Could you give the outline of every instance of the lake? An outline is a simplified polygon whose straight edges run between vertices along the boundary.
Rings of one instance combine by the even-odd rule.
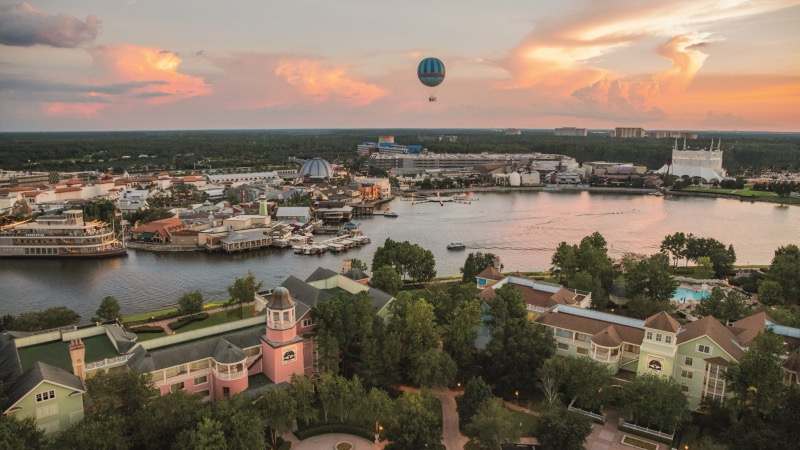
[[[63,305],[77,311],[86,319],[92,316],[102,298],[111,295],[119,300],[124,316],[173,306],[183,293],[199,288],[207,301],[227,299],[226,289],[237,278],[251,270],[266,288],[278,286],[289,275],[305,278],[319,266],[339,271],[345,258],[357,258],[370,264],[375,250],[389,237],[397,241],[410,241],[431,250],[435,256],[437,275],[457,275],[469,252],[490,252],[500,256],[506,271],[531,271],[549,268],[552,255],[559,242],[577,243],[585,236],[598,230],[608,242],[611,256],[618,257],[627,252],[656,253],[664,236],[679,231],[716,239],[735,248],[738,264],[769,264],[777,246],[800,242],[800,208],[713,198],[639,196],[577,192],[532,192],[480,193],[472,204],[440,203],[415,204],[397,199],[383,206],[399,214],[397,218],[374,217],[361,219],[363,233],[372,237],[372,243],[337,255],[296,255],[290,249],[258,251],[244,254],[158,253],[130,250],[127,258],[88,260],[0,260],[0,314],[11,314]],[[464,242],[468,249],[460,251],[447,250],[447,244],[454,241]]]

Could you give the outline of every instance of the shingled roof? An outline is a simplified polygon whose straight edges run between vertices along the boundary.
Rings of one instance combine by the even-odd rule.
[[[738,360],[745,354],[741,344],[732,330],[724,326],[715,318],[709,315],[702,318],[696,321],[685,324],[683,330],[677,336],[677,343],[682,344],[705,335],[719,346],[732,357]]]
[[[40,361],[38,361],[31,368],[16,379],[7,391],[8,402],[7,403],[9,409],[14,406],[17,402],[43,382],[47,382],[82,393],[86,393],[83,384],[79,378],[73,374],[64,370]]]
[[[665,312],[662,311],[647,318],[644,323],[645,327],[667,332],[676,333],[680,330],[680,324],[675,319]]]
[[[622,339],[616,330],[615,325],[611,325],[597,333],[592,336],[592,342],[597,345],[604,347],[617,347],[621,345]]]

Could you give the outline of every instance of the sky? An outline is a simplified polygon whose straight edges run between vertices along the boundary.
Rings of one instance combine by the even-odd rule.
[[[598,129],[638,126],[647,130],[729,130],[800,131],[800,0],[656,0],[406,0],[393,2],[370,0],[82,0],[16,1],[0,0],[0,131],[202,130],[207,129],[366,128],[548,128],[570,126]],[[422,86],[415,73],[420,60],[430,56],[441,58],[446,68],[445,80],[436,90]]]

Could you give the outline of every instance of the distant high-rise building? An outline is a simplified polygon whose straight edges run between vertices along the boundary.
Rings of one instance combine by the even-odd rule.
[[[621,138],[639,138],[646,137],[645,131],[643,128],[625,127],[616,127],[613,133],[612,132],[612,137]]]
[[[521,135],[521,130],[516,128],[508,128],[505,130],[505,134],[508,135]]]
[[[688,132],[666,131],[653,131],[648,133],[649,137],[659,139],[665,138],[686,139],[690,139],[695,140],[698,138],[698,134],[694,132]]]
[[[565,127],[555,128],[555,136],[587,136],[588,132],[587,128]]]

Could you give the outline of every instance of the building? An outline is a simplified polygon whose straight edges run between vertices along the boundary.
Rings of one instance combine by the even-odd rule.
[[[276,221],[288,221],[306,223],[311,219],[311,212],[309,207],[278,207],[276,214]]]
[[[693,150],[687,149],[685,139],[682,151],[678,149],[676,139],[672,152],[671,164],[666,164],[655,172],[662,174],[670,174],[679,177],[687,176],[691,178],[700,178],[710,182],[713,180],[722,181],[726,176],[726,171],[722,168],[723,152],[721,149],[721,140],[718,141],[716,149],[714,149],[714,144],[712,139],[709,149]]]
[[[399,174],[421,173],[428,170],[445,169],[471,169],[477,166],[497,165],[515,167],[529,167],[534,170],[577,170],[581,165],[573,158],[562,155],[537,153],[527,154],[499,154],[495,153],[463,154],[455,153],[437,154],[429,152],[425,154],[411,155],[398,155],[372,154],[369,162],[376,167]]]
[[[690,139],[694,140],[698,139],[698,133],[694,132],[687,132],[665,131],[652,131],[648,133],[649,137],[657,139],[667,138],[684,139]]]
[[[507,128],[504,133],[506,135],[521,135],[522,133],[520,129],[516,128]]]
[[[132,235],[133,240],[163,244],[171,242],[171,233],[183,230],[187,227],[179,217],[173,217],[143,224],[135,228]]]
[[[491,301],[495,296],[495,290],[507,285],[512,286],[521,294],[530,318],[532,320],[558,305],[570,305],[579,308],[591,308],[591,293],[565,288],[560,285],[545,283],[518,275],[505,277],[484,288],[479,294],[479,298],[491,307]],[[489,275],[494,275],[490,270]],[[480,274],[477,279],[481,279]]]
[[[618,382],[626,382],[637,374],[647,373],[670,377],[680,383],[692,409],[698,408],[703,398],[724,400],[730,392],[724,373],[731,363],[739,361],[759,332],[769,328],[785,339],[791,353],[783,362],[786,382],[797,382],[796,350],[800,345],[800,329],[781,326],[764,312],[740,320],[729,326],[724,326],[715,318],[710,316],[682,325],[666,313],[661,312],[643,320],[636,319],[560,304],[536,317],[535,322],[548,327],[553,333],[557,342],[557,355],[589,357],[608,366]]]
[[[377,142],[363,142],[357,146],[357,154],[360,156],[369,156],[373,154],[400,155],[412,154],[421,152],[423,150],[422,146],[417,145],[407,146],[395,143],[394,136],[380,136]]]
[[[284,180],[275,172],[262,172],[258,173],[248,173],[228,174],[206,175],[207,181],[210,184],[214,184],[218,185],[229,184],[234,187],[246,183],[280,184]]]
[[[623,127],[616,127],[612,133],[612,137],[619,138],[642,138],[647,136],[643,128]]]
[[[568,136],[573,137],[577,136],[584,137],[588,135],[588,128],[564,127],[560,128],[555,128],[555,136]]]
[[[37,334],[0,332],[0,362],[3,369],[0,373],[4,393],[9,400],[1,413],[35,417],[39,427],[49,434],[65,430],[83,418],[85,381],[100,371],[117,371],[134,370],[147,374],[161,395],[179,391],[198,394],[209,402],[239,394],[255,397],[272,386],[288,383],[293,373],[313,376],[316,372],[314,325],[311,315],[311,308],[339,293],[351,295],[366,291],[379,317],[387,317],[389,304],[395,299],[390,295],[327,269],[319,268],[304,281],[292,276],[276,288],[255,294],[256,315],[242,320],[138,342],[137,336],[116,323],[59,329]]]

